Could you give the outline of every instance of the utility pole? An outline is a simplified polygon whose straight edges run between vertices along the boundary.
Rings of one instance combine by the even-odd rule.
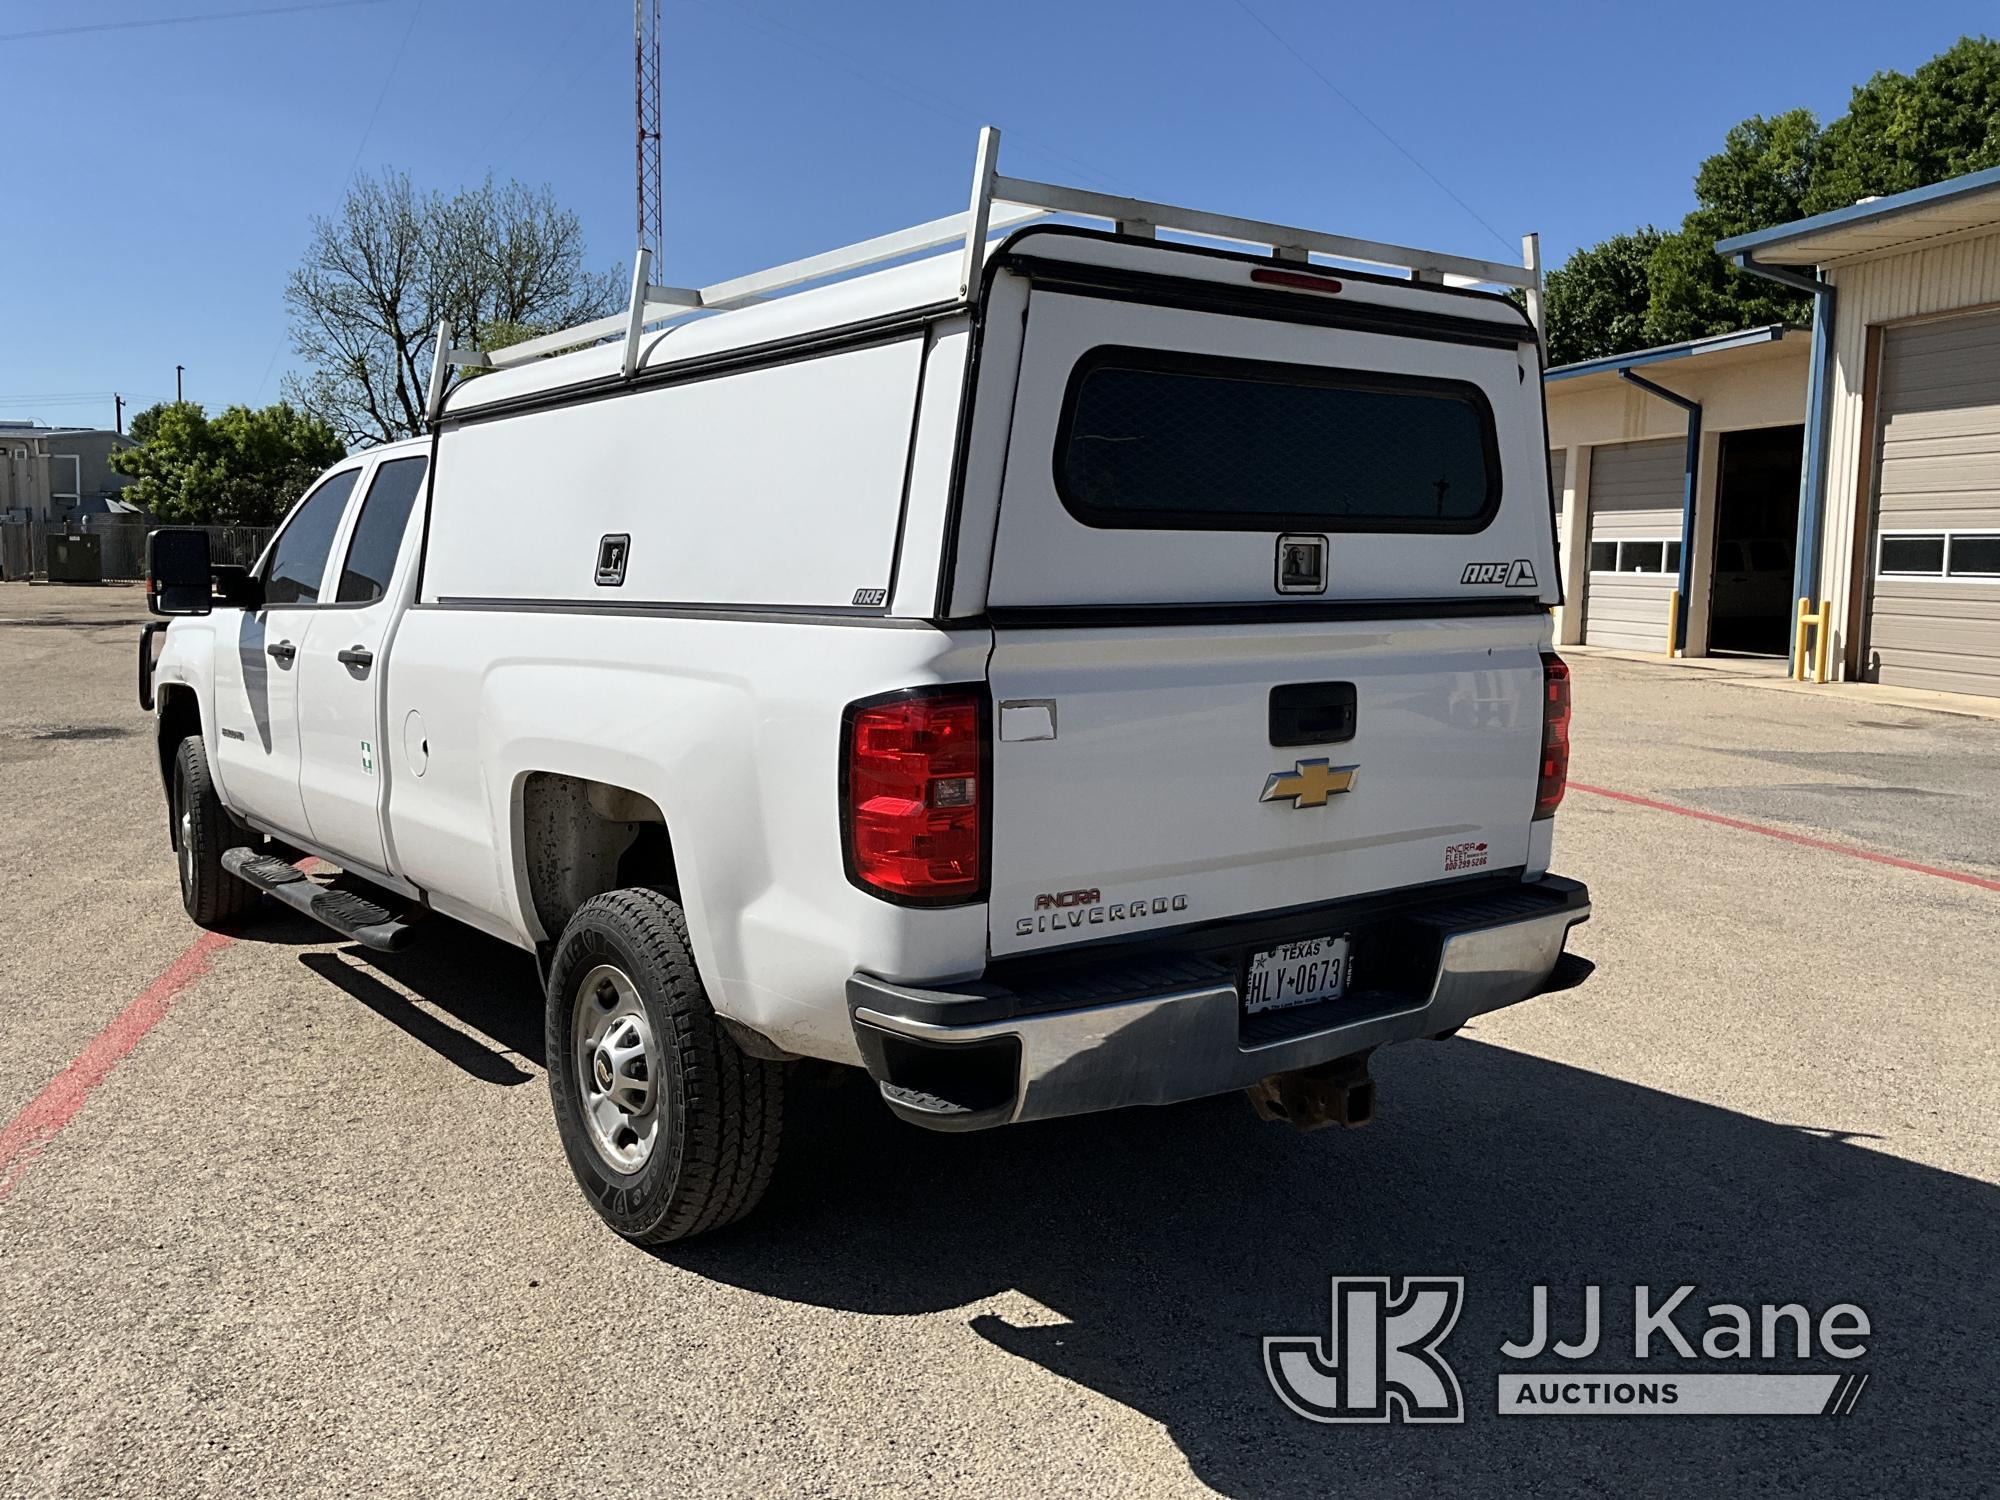
[[[114,393],[115,413],[115,429],[121,436],[123,433],[123,411],[124,401],[121,394]]]
[[[176,368],[176,403],[180,404],[184,398],[182,394],[182,378],[185,366],[177,363]]]
[[[653,251],[655,282],[661,277],[658,267],[663,255],[663,232],[661,134],[660,0],[634,0],[637,227],[638,247]]]

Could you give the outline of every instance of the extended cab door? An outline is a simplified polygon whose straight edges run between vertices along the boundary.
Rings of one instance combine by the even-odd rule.
[[[219,629],[215,668],[218,770],[224,795],[232,810],[276,831],[302,836],[307,826],[299,787],[298,664],[312,633],[333,541],[361,470],[359,464],[331,473],[294,508],[265,557],[260,573],[264,586],[265,606],[238,614],[233,634],[226,626]]]
[[[396,584],[412,530],[410,521],[427,472],[428,457],[419,454],[380,461],[369,479],[356,517],[343,537],[332,597],[322,608],[298,664],[302,798],[312,840],[345,863],[390,874],[382,821],[386,782],[383,717],[385,712],[384,667],[390,629],[401,600]]]

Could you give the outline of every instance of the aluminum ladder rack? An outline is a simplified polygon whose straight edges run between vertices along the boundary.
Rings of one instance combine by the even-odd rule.
[[[441,416],[451,366],[496,370],[516,368],[549,355],[622,337],[624,378],[637,373],[643,330],[696,314],[750,306],[801,286],[954,244],[961,246],[957,298],[966,302],[976,295],[991,234],[1058,213],[1110,222],[1120,234],[1153,239],[1161,231],[1241,245],[1263,246],[1277,262],[1310,263],[1313,256],[1405,272],[1413,281],[1460,285],[1495,285],[1525,290],[1529,319],[1542,339],[1542,279],[1538,235],[1524,235],[1521,264],[1481,260],[1001,175],[997,169],[1000,132],[990,125],[981,130],[969,206],[962,212],[702,288],[668,287],[652,283],[652,252],[638,250],[627,308],[621,312],[491,351],[452,347],[449,320],[439,325],[425,409],[432,426]]]

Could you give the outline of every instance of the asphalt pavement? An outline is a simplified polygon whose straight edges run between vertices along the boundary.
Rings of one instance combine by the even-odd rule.
[[[133,700],[138,591],[0,586],[0,984],[0,1495],[1233,1495],[1990,1493],[2000,1456],[1990,1420],[2000,1364],[1994,1266],[2000,1231],[2000,724],[1628,660],[1577,659],[1575,785],[1558,821],[1556,869],[1590,882],[1597,912],[1572,945],[1600,966],[1587,984],[1483,1019],[1454,1040],[1382,1053],[1376,1124],[1298,1136],[1230,1098],[953,1138],[897,1124],[858,1078],[826,1070],[796,1080],[781,1175],[759,1213],[734,1231],[651,1254],[612,1237],[572,1186],[548,1115],[533,964],[500,944],[449,927],[384,960],[271,908],[233,942],[201,942],[179,908],[148,721]],[[1577,1368],[1670,1370],[1671,1357],[1631,1358],[1634,1284],[1697,1286],[1688,1303],[1857,1303],[1868,1315],[1865,1394],[1845,1417],[1499,1417],[1494,1388],[1540,1284],[1567,1329],[1587,1284],[1604,1289],[1605,1349]],[[1263,1375],[1264,1336],[1326,1333],[1330,1276],[1463,1276],[1465,1307],[1443,1348],[1466,1392],[1463,1425],[1321,1425],[1287,1411]]]

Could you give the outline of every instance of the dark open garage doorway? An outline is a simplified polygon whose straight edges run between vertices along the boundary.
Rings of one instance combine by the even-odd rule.
[[[1710,652],[1735,652],[1784,656],[1789,652],[1793,573],[1804,426],[1791,425],[1726,432],[1721,436],[1708,642]]]

